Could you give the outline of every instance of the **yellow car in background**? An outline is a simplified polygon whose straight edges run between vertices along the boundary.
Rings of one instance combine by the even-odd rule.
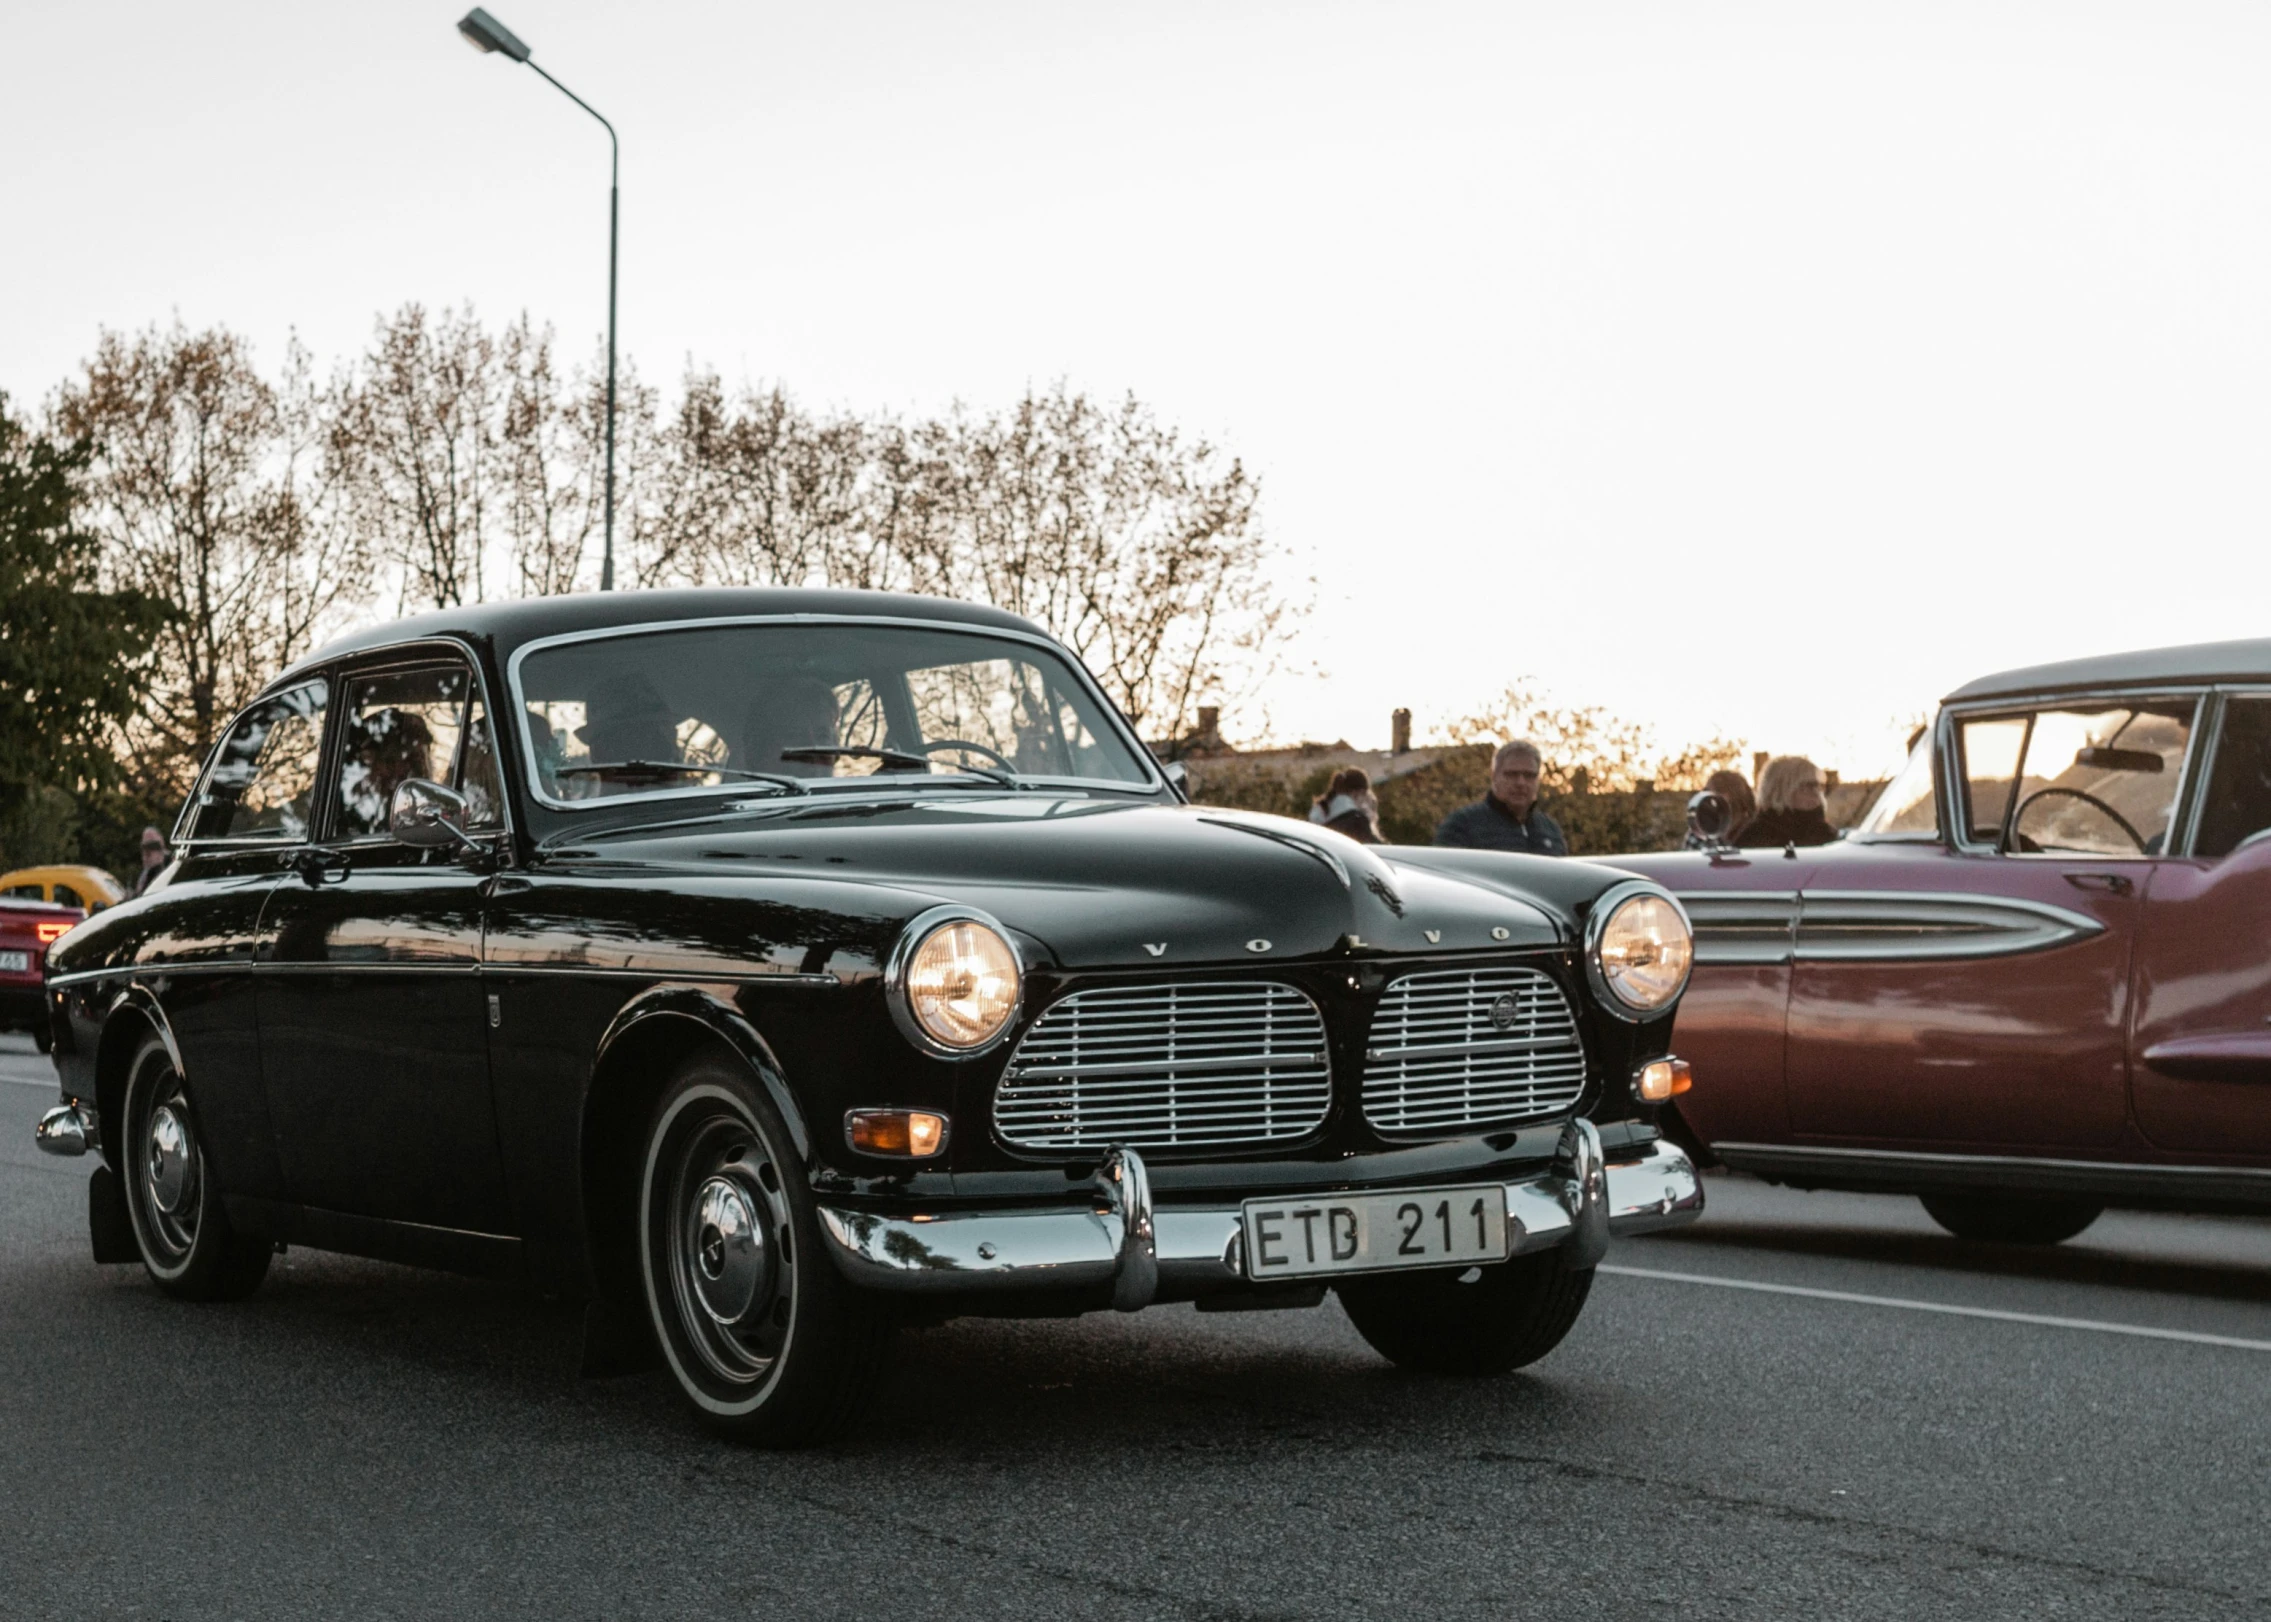
[[[22,868],[0,875],[0,899],[40,901],[80,908],[92,915],[127,898],[128,890],[107,871],[90,866],[66,864]]]

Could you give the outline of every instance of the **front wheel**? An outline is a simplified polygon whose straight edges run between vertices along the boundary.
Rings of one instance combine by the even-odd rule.
[[[198,1301],[236,1300],[248,1295],[263,1281],[273,1254],[267,1240],[239,1236],[231,1226],[204,1151],[201,1132],[183,1080],[163,1042],[153,1034],[136,1054],[129,1072],[120,1145],[125,1163],[118,1168],[136,1243],[148,1273],[161,1288],[178,1297]]]
[[[1997,1194],[1993,1195],[1919,1195],[1920,1203],[1937,1224],[1956,1237],[1976,1241],[2053,1246],[2079,1235],[2103,1213],[2103,1204],[2080,1197]]]
[[[882,1306],[863,1297],[828,1264],[809,1187],[782,1120],[744,1067],[720,1060],[697,1059],[684,1066],[666,1087],[647,1132],[639,1200],[640,1256],[647,1304],[663,1354],[682,1391],[711,1426],[737,1439],[772,1448],[810,1445],[836,1434],[856,1417],[888,1357],[893,1327]]]
[[[1540,1360],[1559,1344],[1578,1319],[1592,1286],[1593,1269],[1570,1269],[1558,1248],[1461,1273],[1430,1271],[1351,1280],[1336,1286],[1345,1311],[1367,1343],[1398,1366],[1427,1372],[1476,1376],[1498,1375]]]

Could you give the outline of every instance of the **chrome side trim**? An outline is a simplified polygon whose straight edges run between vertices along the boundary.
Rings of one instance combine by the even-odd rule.
[[[53,1155],[73,1157],[81,1156],[101,1142],[95,1108],[84,1104],[67,1104],[50,1109],[43,1114],[35,1126],[35,1144],[40,1150]]]
[[[1095,1304],[1133,1310],[1165,1294],[1178,1298],[1245,1283],[1239,1205],[1151,1208],[1140,1156],[1125,1150],[1106,1160],[1083,1207],[993,1209],[888,1215],[823,1206],[818,1210],[827,1247],[843,1274],[856,1285],[897,1293],[944,1296],[1036,1291],[1089,1292]],[[1703,1193],[1691,1161],[1676,1146],[1659,1141],[1625,1163],[1606,1165],[1593,1123],[1577,1119],[1564,1131],[1558,1162],[1535,1177],[1504,1185],[1511,1257],[1566,1246],[1573,1267],[1595,1266],[1613,1234],[1640,1233],[1692,1221],[1703,1209]]]
[[[1863,1149],[1801,1145],[1720,1142],[1711,1148],[1729,1167],[1775,1180],[1854,1189],[1894,1192],[1989,1190],[2031,1193],[2096,1195],[2112,1200],[2133,1199],[2271,1210],[2271,1168],[2105,1162],[2041,1157]]]
[[[1779,964],[1789,961],[1794,947],[1799,899],[1797,891],[1709,891],[1679,893],[1678,900],[1689,917],[1695,936],[1695,962],[1698,966]]]
[[[1770,965],[1793,961],[1915,961],[1972,959],[2016,955],[2049,949],[2103,933],[2105,925],[2085,914],[2045,903],[1981,894],[1881,891],[1733,892],[1684,893],[1679,899],[1694,921],[1698,965]]]
[[[136,964],[77,971],[48,977],[44,985],[55,987],[118,978],[156,978],[184,974],[233,972],[286,973],[393,972],[430,973],[458,969],[491,974],[570,975],[700,984],[749,982],[775,984],[841,985],[841,977],[833,972],[810,973],[721,966],[718,970],[669,970],[610,965],[495,962],[472,963],[460,960],[300,963],[273,963],[238,960],[220,963]]]
[[[1800,961],[1958,960],[2008,956],[2047,950],[2104,933],[2105,925],[2087,915],[2045,903],[1977,894],[1839,891],[1807,891],[1800,900],[1794,957]]]

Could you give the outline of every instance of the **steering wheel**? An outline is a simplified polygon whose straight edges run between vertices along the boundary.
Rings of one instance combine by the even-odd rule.
[[[2098,797],[2081,790],[2051,784],[2026,797],[2015,810],[2011,824],[2014,836],[2018,837],[2018,826],[2027,809],[2043,798],[2054,796],[2070,797],[2085,802],[2103,813],[2133,842],[2140,854],[2149,854],[2147,841],[2118,811]]]
[[[1014,775],[1017,769],[1005,756],[987,746],[962,739],[945,739],[925,742],[919,745],[920,752],[925,754],[952,749],[964,750],[983,756]]]

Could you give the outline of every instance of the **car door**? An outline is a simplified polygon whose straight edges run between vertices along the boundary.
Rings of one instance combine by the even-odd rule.
[[[132,952],[139,984],[158,999],[176,1045],[219,1185],[241,1198],[280,1199],[282,1181],[260,1067],[254,970],[257,927],[266,901],[307,841],[316,807],[329,688],[321,679],[298,684],[250,706],[233,721],[218,744],[175,833],[180,856],[167,883],[135,916]]]
[[[2144,898],[2171,835],[2196,724],[2197,694],[2070,699],[1949,715],[1940,726],[1945,838],[1853,886],[1827,863],[1802,893],[1790,1003],[1787,1072],[1793,1131],[1800,1136],[1909,1147],[2074,1152],[2116,1146],[2128,1129],[2129,972]]]
[[[2165,863],[2147,898],[2137,955],[2132,1090],[2138,1127],[2161,1149],[2199,1156],[2271,1156],[2271,895],[2271,692],[2218,694],[2219,722],[2207,761],[2190,859]]]
[[[502,824],[493,755],[472,669],[462,657],[429,653],[343,672],[322,842],[298,877],[279,887],[261,922],[260,991],[263,1076],[292,1200],[320,1210],[490,1234],[508,1231],[487,1055],[487,1018],[480,974],[484,878],[454,852],[415,849],[392,838],[386,823],[392,790],[411,777],[464,785],[480,827]]]

